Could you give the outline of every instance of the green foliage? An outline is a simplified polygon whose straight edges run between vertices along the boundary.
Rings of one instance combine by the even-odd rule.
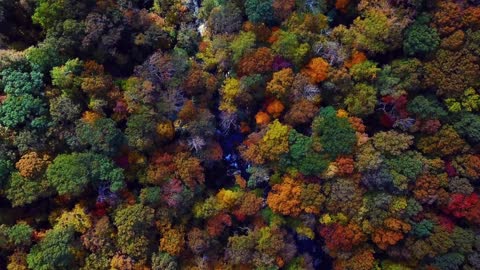
[[[129,117],[127,122],[127,126],[125,130],[125,135],[127,139],[129,146],[135,148],[139,150],[145,150],[149,148],[153,145],[153,138],[155,130],[155,124],[153,120],[151,115],[147,114],[136,114]]]
[[[4,92],[9,95],[19,96],[27,94],[35,95],[39,94],[43,86],[43,76],[40,72],[36,71],[27,72],[9,68],[0,72],[1,79],[0,83],[3,87]]]
[[[393,48],[392,44],[389,44],[391,32],[391,22],[385,13],[377,10],[367,12],[364,17],[358,17],[353,21],[354,29],[355,41],[361,49],[369,50],[372,53],[383,53]]]
[[[459,269],[462,264],[463,264],[465,257],[460,253],[447,253],[447,254],[436,257],[434,261],[434,265],[440,269],[445,270],[452,270]]]
[[[336,116],[336,112],[334,108],[329,106],[322,109],[319,114],[314,120],[312,124],[312,129],[314,133],[314,137],[319,137],[321,145],[323,149],[331,158],[335,158],[339,155],[344,155],[351,154],[356,143],[356,138],[355,131],[349,123],[347,118],[341,118]]]
[[[466,253],[470,253],[473,251],[473,247],[475,242],[475,235],[473,231],[469,229],[464,229],[458,226],[453,230],[452,239],[455,245],[455,250],[464,254]]]
[[[89,147],[91,151],[101,153],[107,155],[115,155],[118,149],[122,144],[124,140],[123,134],[116,126],[116,122],[109,118],[100,118],[91,123],[80,121],[76,128],[76,134],[78,138],[80,143]]]
[[[71,245],[74,235],[74,231],[70,228],[56,228],[48,231],[43,239],[37,244],[32,247],[27,257],[28,266],[30,269],[43,270],[57,270],[68,269],[73,266],[74,256]]]
[[[53,40],[47,40],[34,47],[30,47],[30,48],[26,50],[26,57],[28,61],[42,73],[46,73],[51,70],[54,66],[58,66],[62,65],[65,60],[63,56],[61,56],[57,47]]]
[[[159,204],[161,200],[162,192],[160,187],[146,187],[146,188],[141,189],[139,198],[142,204],[149,205],[157,205]]]
[[[373,113],[377,102],[377,90],[372,86],[362,83],[360,83],[355,85],[352,93],[347,96],[344,102],[347,107],[347,111],[354,115],[362,117],[366,116]]]
[[[34,128],[41,128],[46,126],[46,119],[42,116],[47,112],[45,104],[41,99],[32,96],[32,95],[27,94],[20,96],[8,96],[6,100],[2,104],[0,107],[0,124],[10,128],[14,128],[25,124],[30,126]]]
[[[456,131],[468,141],[474,144],[480,143],[480,116],[472,113],[465,112],[454,118],[455,120],[453,125]]]
[[[287,168],[292,167],[298,169],[302,174],[307,175],[318,175],[322,173],[327,167],[329,163],[325,156],[319,153],[315,152],[312,148],[313,141],[312,138],[305,136],[293,129],[289,132],[289,142],[290,148],[288,153],[281,159],[280,163],[283,168]]]
[[[390,169],[399,174],[406,176],[408,179],[413,180],[421,173],[423,169],[423,165],[422,158],[423,158],[420,153],[411,151],[406,152],[401,154],[403,155],[396,156],[392,158],[386,160],[386,164],[388,165]]]
[[[369,60],[367,60],[352,66],[349,72],[354,80],[359,81],[372,81],[376,79],[377,75],[377,74],[380,70],[381,69],[377,67],[377,63],[374,62]]]
[[[440,38],[435,28],[429,27],[430,19],[425,15],[420,15],[417,19],[413,24],[406,29],[404,36],[403,44],[403,48],[405,53],[410,56],[417,55],[422,55],[430,53],[436,50],[440,43]]]
[[[19,223],[9,228],[7,232],[8,238],[9,238],[11,243],[16,246],[29,246],[31,242],[32,232],[33,234],[33,228],[27,224],[25,223]]]
[[[280,30],[278,34],[278,39],[271,47],[274,52],[294,62],[295,64],[300,65],[303,61],[305,57],[308,53],[311,47],[306,43],[300,43],[300,42],[296,34]]]
[[[84,153],[61,154],[56,157],[53,162],[48,168],[46,173],[48,182],[51,186],[55,188],[60,195],[68,194],[77,195],[81,193],[89,183],[98,185],[104,182],[110,183],[110,189],[114,192],[120,190],[123,186],[123,170],[115,166],[113,162],[103,155],[88,152]]]
[[[248,17],[249,20],[254,23],[270,23],[274,20],[273,16],[272,0],[246,0],[245,3],[245,12]]]
[[[63,66],[59,66],[55,67],[51,70],[52,85],[57,87],[61,89],[64,94],[70,95],[74,94],[80,87],[81,81],[79,77],[83,69],[83,62],[77,58],[67,61]]]
[[[429,236],[433,233],[434,224],[432,221],[428,220],[422,220],[421,222],[417,223],[415,223],[412,230],[412,234],[416,237],[421,238],[425,238]]]
[[[11,161],[6,159],[0,159],[0,188],[2,188],[4,184],[8,181],[8,178],[10,174],[13,169],[13,165]]]
[[[407,110],[412,113],[417,115],[420,119],[441,119],[447,116],[447,114],[435,97],[427,97],[419,95],[409,102],[407,106]]]
[[[389,95],[398,96],[410,91],[412,91],[423,87],[422,84],[423,69],[422,64],[418,59],[412,58],[410,59],[400,59],[394,60],[391,64],[383,66],[382,70],[379,72],[377,82],[376,80],[376,85],[379,91],[382,96]]]
[[[235,37],[235,39],[231,42],[230,47],[232,51],[232,59],[234,62],[238,62],[238,61],[245,53],[246,52],[254,46],[256,39],[255,34],[251,32],[245,32],[241,31],[239,35]]]
[[[41,25],[45,29],[49,29],[55,26],[57,22],[62,20],[64,18],[60,17],[65,10],[64,1],[44,0],[40,0],[35,12],[32,17],[33,22]]]
[[[165,252],[157,252],[159,253],[154,253],[152,256],[152,270],[174,270],[178,269],[178,265],[177,262],[174,257],[169,254]]]
[[[64,125],[68,123],[72,123],[79,119],[82,113],[82,109],[80,105],[76,104],[71,98],[65,96],[61,96],[50,100],[50,106],[49,111],[53,121]]]
[[[41,183],[39,182],[22,177],[19,172],[15,172],[11,174],[11,175],[5,191],[7,199],[9,199],[14,207],[18,206],[22,206],[33,202],[39,198],[44,190]]]

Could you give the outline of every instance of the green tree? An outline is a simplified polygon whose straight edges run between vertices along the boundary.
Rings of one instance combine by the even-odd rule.
[[[43,74],[37,71],[33,71],[29,72],[21,70],[9,68],[0,72],[1,79],[0,83],[3,87],[3,90],[6,94],[18,96],[28,94],[36,95],[39,94],[43,86]]]
[[[41,183],[36,181],[30,180],[21,176],[19,172],[15,172],[11,174],[11,175],[5,191],[7,199],[9,199],[14,207],[18,206],[22,206],[33,202],[39,198],[44,190]]]
[[[46,73],[52,69],[53,67],[62,65],[65,60],[65,57],[61,55],[58,46],[55,39],[47,39],[36,46],[28,48],[25,52],[27,60],[42,73]]]
[[[282,157],[280,163],[282,168],[288,168],[292,167],[298,169],[302,174],[307,175],[318,175],[324,171],[328,166],[329,162],[324,155],[321,154],[314,151],[312,147],[313,141],[311,137],[308,137],[300,133],[293,129],[291,129],[289,133],[289,142],[290,148],[288,153]]]
[[[322,148],[331,158],[335,158],[339,155],[344,155],[351,154],[357,141],[355,131],[352,127],[347,118],[337,117],[335,109],[330,106],[322,109],[319,114],[312,123],[312,131],[314,132],[313,136],[319,138]]]
[[[109,118],[101,118],[96,120],[92,123],[81,121],[77,124],[76,130],[76,134],[78,138],[80,143],[89,147],[91,151],[101,153],[107,155],[115,155],[119,147],[123,144],[124,140],[123,133],[116,126],[116,122]]]
[[[153,118],[150,114],[136,114],[129,117],[127,121],[127,126],[125,130],[125,135],[127,139],[129,146],[137,149],[143,151],[153,146],[154,140],[153,140],[155,133],[155,122]]]
[[[462,136],[469,142],[475,144],[480,143],[480,116],[472,113],[466,112],[454,117],[454,123],[453,125],[456,131]]]
[[[433,52],[437,49],[440,44],[440,38],[435,28],[429,27],[430,18],[426,15],[420,15],[417,19],[412,25],[407,28],[404,34],[403,47],[404,52],[409,56],[418,55],[424,55]]]
[[[352,93],[347,96],[344,102],[347,107],[347,111],[354,115],[363,117],[373,113],[377,102],[377,92],[376,88],[370,85],[361,83],[355,85]]]
[[[43,239],[37,244],[32,247],[27,257],[27,262],[30,269],[41,270],[56,270],[69,269],[73,267],[74,257],[73,251],[71,245],[74,235],[73,229],[69,228],[56,228],[48,231]]]
[[[178,264],[175,258],[169,254],[165,252],[159,252],[153,254],[151,259],[152,261],[152,270],[174,270],[178,269]]]
[[[235,63],[239,61],[244,54],[255,45],[256,37],[254,33],[252,32],[245,32],[241,31],[235,38],[231,43],[230,46],[231,51],[232,49],[232,59]]]
[[[27,125],[34,128],[43,128],[48,124],[44,115],[47,111],[45,103],[40,99],[28,94],[25,95],[17,96],[9,95],[0,107],[0,124],[6,127],[13,128],[23,125]]]
[[[300,65],[309,51],[311,47],[306,43],[300,43],[300,42],[296,34],[287,31],[279,30],[278,39],[273,43],[271,47],[274,52],[294,62],[295,64]]]
[[[435,97],[427,97],[421,95],[417,96],[407,104],[407,110],[411,113],[415,114],[418,117],[422,119],[441,119],[447,116],[447,112],[442,108],[442,106]]]
[[[0,159],[0,189],[4,187],[3,186],[8,180],[8,178],[10,174],[13,169],[13,165],[11,161],[7,159]]]
[[[105,156],[88,152],[86,153],[82,153],[62,154],[58,155],[47,169],[46,173],[48,182],[61,195],[68,194],[77,195],[81,193],[89,183],[97,185],[106,182],[110,184],[110,188],[114,193],[123,187],[123,170],[115,166],[111,160]]]
[[[52,85],[61,89],[63,93],[70,96],[76,93],[80,90],[81,81],[80,76],[83,70],[83,62],[77,58],[66,61],[65,65],[54,67],[50,72],[52,80]]]
[[[7,234],[10,241],[14,246],[28,246],[31,244],[31,240],[33,231],[33,228],[25,222],[21,222],[14,225],[8,229]]]
[[[245,3],[245,12],[248,17],[249,20],[254,23],[269,23],[273,22],[274,18],[274,14],[272,6],[272,0],[246,0]]]
[[[367,60],[360,63],[356,64],[351,67],[349,71],[353,79],[360,82],[363,81],[367,81],[367,82],[375,80],[377,78],[377,74],[380,70],[381,69],[377,67],[378,64],[372,61],[368,60]]]

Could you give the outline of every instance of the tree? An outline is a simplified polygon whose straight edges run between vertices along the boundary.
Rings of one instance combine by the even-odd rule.
[[[181,253],[184,248],[185,244],[185,237],[184,232],[178,229],[173,228],[173,229],[166,230],[163,234],[162,238],[160,240],[160,246],[159,250],[163,252],[165,252],[171,255],[172,256],[177,256]]]
[[[50,72],[52,79],[52,85],[57,87],[61,89],[63,93],[69,96],[75,95],[80,88],[81,81],[80,76],[83,70],[83,62],[77,58],[73,59],[69,59],[64,65],[55,67]]]
[[[14,165],[18,170],[21,176],[27,178],[32,179],[37,177],[41,175],[50,163],[50,156],[45,154],[40,156],[37,152],[31,152],[22,156],[19,161]]]
[[[11,175],[5,191],[7,199],[11,201],[13,207],[21,206],[32,203],[40,197],[45,190],[44,186],[39,182],[27,179],[23,177],[17,172],[13,172]]]
[[[128,111],[134,113],[140,113],[151,108],[156,100],[155,95],[155,88],[152,82],[147,80],[143,80],[138,77],[129,77],[123,84],[121,88],[125,90],[123,95],[128,108]]]
[[[395,155],[400,155],[404,151],[408,149],[413,143],[414,136],[408,135],[404,133],[399,133],[395,131],[391,130],[386,132],[379,132],[374,135],[372,139],[374,145],[376,149],[386,154]]]
[[[301,193],[301,187],[299,182],[287,176],[284,178],[282,183],[274,185],[268,195],[267,200],[268,205],[274,212],[279,213],[283,215],[290,215],[296,217],[301,213],[301,207],[300,209],[301,201],[300,197]]]
[[[237,7],[235,3],[231,2],[227,2],[223,5],[217,6],[211,10],[207,23],[209,28],[213,34],[225,34],[237,32],[241,27],[242,18],[241,15],[241,10]]]
[[[272,66],[274,58],[272,52],[269,48],[265,47],[260,47],[254,51],[243,56],[240,60],[237,65],[237,72],[239,76],[242,76],[259,73],[260,74],[266,73],[272,70]]]
[[[367,10],[363,15],[356,18],[353,23],[351,31],[353,31],[354,39],[359,49],[366,50],[372,54],[383,53],[398,48],[402,37],[401,35],[402,31],[406,26],[409,20],[406,15],[403,19],[400,14],[394,13],[394,9],[387,10],[390,12],[385,12],[388,8],[388,6],[385,10],[372,8]]]
[[[406,29],[404,36],[403,45],[403,49],[406,54],[410,56],[417,55],[424,55],[433,52],[435,52],[440,43],[440,38],[435,28],[429,27],[430,19],[427,15],[423,14],[416,18],[415,22]]]
[[[224,85],[220,91],[221,97],[221,103],[219,107],[220,110],[225,111],[229,113],[235,113],[237,109],[236,102],[235,102],[237,97],[242,93],[242,88],[239,80],[234,78],[228,78],[224,81]]]
[[[90,148],[91,151],[111,156],[116,154],[118,149],[124,142],[124,137],[121,131],[116,127],[116,123],[110,118],[100,118],[91,123],[83,121],[78,122],[76,129],[76,134],[80,143]]]
[[[39,94],[43,87],[43,74],[39,72],[34,70],[30,71],[26,71],[27,68],[22,68],[25,70],[11,69],[13,68],[8,68],[0,72],[1,83],[3,87],[3,92],[9,95],[19,96],[27,94],[35,95]]]
[[[152,115],[145,113],[140,114],[135,114],[129,117],[127,121],[127,126],[125,130],[125,135],[127,139],[128,145],[141,151],[146,150],[153,146],[154,142],[155,130],[155,123]]]
[[[245,12],[248,17],[249,20],[254,23],[270,23],[274,21],[274,14],[272,6],[272,0],[247,0],[245,3]]]
[[[177,262],[174,257],[167,253],[161,252],[157,252],[159,253],[154,253],[152,256],[152,270],[173,270],[178,269],[178,265]]]
[[[74,260],[74,255],[71,247],[71,243],[74,237],[72,228],[55,228],[48,231],[43,239],[37,244],[32,247],[27,257],[28,267],[32,269],[47,270],[53,269],[54,270],[67,269],[73,266]]]
[[[280,99],[285,97],[288,96],[291,87],[294,79],[294,76],[293,72],[291,68],[287,68],[281,70],[274,73],[273,72],[273,77],[271,81],[267,83],[267,93],[276,97]]]
[[[312,58],[308,64],[302,69],[302,73],[309,77],[312,84],[317,84],[323,81],[327,78],[329,66],[327,62],[322,58],[318,57],[314,58]]]
[[[470,53],[468,50],[464,49],[457,51],[452,51],[441,49],[436,52],[435,58],[431,61],[426,63],[425,66],[427,72],[426,81],[427,85],[435,88],[438,96],[447,97],[460,97],[467,88],[477,86],[476,78],[480,75],[480,68],[478,64],[478,57]]]
[[[443,109],[441,105],[436,98],[432,97],[427,97],[419,95],[417,96],[407,104],[407,110],[410,112],[415,114],[418,118],[423,119],[441,119],[447,116],[447,112]]]
[[[265,134],[262,138],[259,144],[259,149],[263,157],[268,160],[278,160],[281,154],[288,152],[289,146],[288,139],[288,135],[290,128],[287,126],[282,124],[277,120],[268,125],[267,130]]]
[[[62,126],[66,126],[69,124],[73,123],[80,118],[82,113],[82,109],[80,105],[75,103],[72,99],[64,96],[61,96],[50,100],[50,106],[49,111],[52,118],[52,122],[54,122]]]
[[[466,147],[466,143],[459,135],[452,126],[448,125],[444,125],[438,132],[431,136],[423,137],[418,140],[417,144],[417,148],[421,150],[423,153],[431,155],[438,155],[443,156],[455,154],[460,152]]]
[[[281,158],[280,163],[284,168],[294,168],[299,170],[302,174],[307,175],[318,175],[322,173],[328,166],[328,159],[322,154],[315,151],[313,145],[313,139],[302,134],[297,132],[296,130],[292,129],[289,133],[288,141],[290,146],[288,153]]]
[[[457,121],[453,125],[453,126],[457,132],[469,142],[473,144],[480,143],[480,116],[470,113],[462,113],[459,117]]]
[[[380,70],[381,69],[377,67],[377,63],[374,62],[369,60],[365,60],[367,61],[362,61],[361,63],[355,64],[350,68],[349,72],[353,79],[358,82],[371,82],[377,79],[377,75]]]
[[[319,109],[314,103],[310,101],[305,99],[301,99],[301,100],[293,104],[292,106],[285,115],[284,119],[287,124],[294,126],[306,124],[311,122],[311,121],[317,114]]]
[[[330,225],[321,229],[319,234],[325,239],[326,245],[330,254],[335,254],[338,252],[348,252],[352,250],[354,246],[358,245],[365,241],[366,241],[366,237],[359,226],[354,223],[350,223],[346,225],[336,223]]]
[[[230,45],[230,49],[232,50],[232,59],[234,63],[237,63],[247,51],[251,49],[255,44],[256,38],[255,33],[251,32],[247,32],[241,31],[238,36],[236,36]]]
[[[3,188],[3,186],[8,180],[8,178],[10,174],[14,167],[11,161],[7,159],[2,159],[4,158],[0,159],[0,188]]]
[[[0,124],[7,127],[11,128],[15,128],[23,125],[27,125],[34,128],[40,128],[45,127],[47,123],[44,115],[47,111],[45,104],[42,100],[33,96],[29,94],[25,94],[20,96],[8,95],[5,101],[1,104],[0,109]]]
[[[317,136],[320,140],[321,146],[324,151],[333,158],[335,158],[339,155],[347,155],[352,153],[353,148],[357,141],[355,131],[352,127],[347,118],[337,116],[333,107],[326,107],[321,110],[319,114],[312,123],[312,128],[314,139],[314,141]]]
[[[21,247],[26,247],[30,246],[33,230],[31,226],[24,222],[21,221],[14,225],[9,227],[5,225],[0,225],[0,247],[7,249]]]
[[[281,30],[275,33],[276,39],[274,43],[273,43],[271,47],[274,52],[284,57],[299,66],[301,65],[305,57],[310,50],[310,46],[306,43],[300,43],[299,38],[295,33]]]
[[[151,230],[154,224],[154,209],[140,204],[134,204],[118,210],[115,212],[114,219],[114,223],[118,230],[117,247],[120,251],[132,257],[132,258],[145,259],[151,247],[153,238],[151,235]]]
[[[355,85],[352,93],[347,96],[344,102],[347,107],[347,110],[352,114],[358,116],[366,116],[373,113],[377,102],[377,90],[372,86],[362,83],[360,83]]]
[[[203,184],[205,180],[204,169],[201,164],[201,160],[195,157],[192,157],[189,153],[181,152],[176,155],[173,160],[176,168],[175,175],[185,183],[189,188],[194,189],[198,185]]]
[[[445,36],[452,33],[463,26],[462,18],[460,18],[457,16],[453,16],[453,14],[462,14],[462,7],[457,3],[449,1],[439,1],[435,6],[436,8],[433,14],[433,22],[436,27],[439,31],[441,35]]]
[[[109,188],[114,192],[119,191],[123,186],[123,170],[116,167],[112,161],[103,155],[87,152],[83,153],[61,154],[56,157],[48,168],[46,174],[49,185],[55,188],[60,195],[69,194],[74,195],[78,195],[90,184],[99,185],[105,182],[109,184]]]

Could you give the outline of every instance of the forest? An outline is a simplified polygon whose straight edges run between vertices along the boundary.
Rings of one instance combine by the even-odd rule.
[[[0,0],[0,270],[289,270],[480,270],[480,0]]]

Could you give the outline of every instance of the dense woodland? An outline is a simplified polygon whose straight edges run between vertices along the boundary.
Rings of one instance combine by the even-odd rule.
[[[480,270],[480,0],[41,0],[0,0],[0,269],[15,270],[208,270],[334,269],[339,270]]]

